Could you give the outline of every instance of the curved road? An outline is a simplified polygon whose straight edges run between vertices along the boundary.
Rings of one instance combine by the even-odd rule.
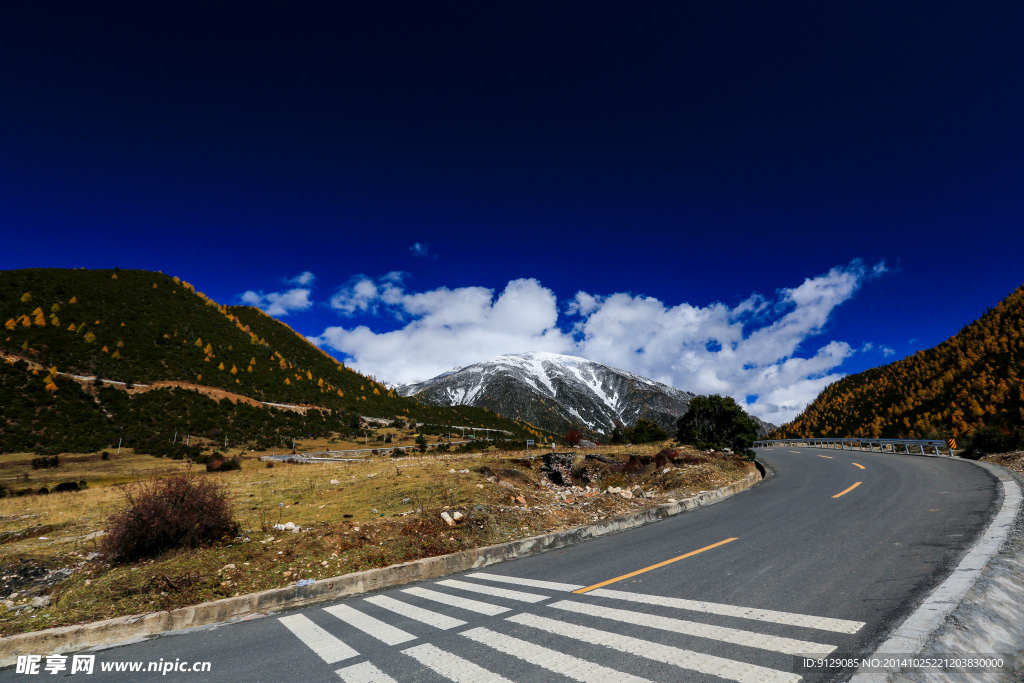
[[[794,674],[795,652],[868,655],[950,571],[986,526],[1000,501],[996,480],[982,468],[957,459],[781,447],[758,452],[774,473],[766,482],[723,502],[634,530],[474,572],[249,621],[207,628],[99,652],[92,680],[341,681],[348,683],[474,681],[778,681],[847,679],[852,670]],[[101,673],[103,663],[163,661],[210,661],[210,673]],[[0,678],[27,681],[8,668]]]

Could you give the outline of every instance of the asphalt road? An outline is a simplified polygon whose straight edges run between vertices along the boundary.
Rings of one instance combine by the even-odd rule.
[[[983,469],[956,459],[811,449],[770,449],[758,453],[775,475],[756,487],[720,503],[638,529],[567,548],[450,577],[287,613],[190,632],[97,652],[93,675],[69,674],[93,680],[131,680],[416,682],[469,681],[742,681],[843,680],[852,670],[794,674],[795,653],[868,655],[951,570],[988,523],[1000,499],[995,479]],[[160,662],[211,662],[208,673],[102,673],[100,668],[114,662]],[[575,592],[682,556],[686,557],[582,593]],[[0,680],[32,680],[9,669],[0,673]]]

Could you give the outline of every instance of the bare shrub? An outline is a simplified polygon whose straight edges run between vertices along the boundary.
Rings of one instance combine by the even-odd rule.
[[[236,534],[239,526],[233,519],[230,504],[222,488],[211,480],[192,476],[179,476],[166,479],[143,482],[125,487],[125,506],[108,518],[107,533],[103,541],[103,549],[113,563],[123,563],[156,556],[168,550],[209,545]]]

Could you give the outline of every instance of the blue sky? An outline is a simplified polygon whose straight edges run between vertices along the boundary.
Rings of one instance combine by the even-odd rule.
[[[1024,9],[1019,3],[777,3],[761,6],[724,3],[369,3],[348,7],[197,3],[13,4],[5,5],[0,30],[0,267],[136,267],[179,275],[224,304],[253,301],[354,365],[385,380],[406,381],[504,352],[551,350],[584,355],[690,389],[735,394],[766,420],[788,420],[828,382],[941,342],[1024,282],[1024,164],[1024,45],[1017,35]]]

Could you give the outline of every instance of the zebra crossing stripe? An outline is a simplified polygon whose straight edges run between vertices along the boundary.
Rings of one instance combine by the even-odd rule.
[[[588,643],[604,646],[633,655],[742,683],[794,683],[802,679],[799,675],[728,659],[699,653],[636,638],[555,620],[527,613],[522,613],[506,618],[510,621]]]
[[[483,614],[493,616],[509,611],[509,608],[430,590],[417,587],[402,590],[402,592],[425,599]]]
[[[327,663],[331,664],[359,655],[356,651],[303,615],[299,614],[279,618],[278,620],[306,645]]]
[[[361,612],[347,605],[339,604],[323,609],[327,612],[352,626],[389,645],[395,645],[417,639],[416,637],[400,629]]]
[[[498,575],[484,572],[475,572],[466,576],[472,578],[537,588],[563,592],[570,592],[586,587],[582,585],[570,584]]]
[[[677,633],[793,655],[802,654],[827,655],[835,650],[837,646],[762,634],[754,632],[629,611],[570,601],[560,601],[550,605],[550,607],[585,615],[601,617],[618,621]]]
[[[365,601],[392,612],[443,630],[465,625],[466,622],[449,616],[428,610],[382,595],[367,597]]]
[[[369,662],[364,662],[359,664],[340,669],[334,672],[340,677],[344,683],[398,683],[393,678],[389,676]]]
[[[847,634],[855,634],[866,624],[861,622],[737,606],[621,591],[609,589],[597,589],[588,593],[590,595],[660,606],[673,607],[685,610],[728,616],[835,632]]]
[[[491,586],[481,585],[455,580],[445,580],[436,582],[438,585],[482,594],[490,596],[503,598],[531,603],[536,603],[549,599],[549,596],[542,595],[495,587]]]
[[[429,644],[424,644],[401,651],[436,673],[456,683],[513,683],[507,679],[479,666],[474,663],[449,653]]]
[[[586,683],[651,683],[650,681],[560,652],[481,627],[460,633],[470,639],[499,651],[574,680]]]

